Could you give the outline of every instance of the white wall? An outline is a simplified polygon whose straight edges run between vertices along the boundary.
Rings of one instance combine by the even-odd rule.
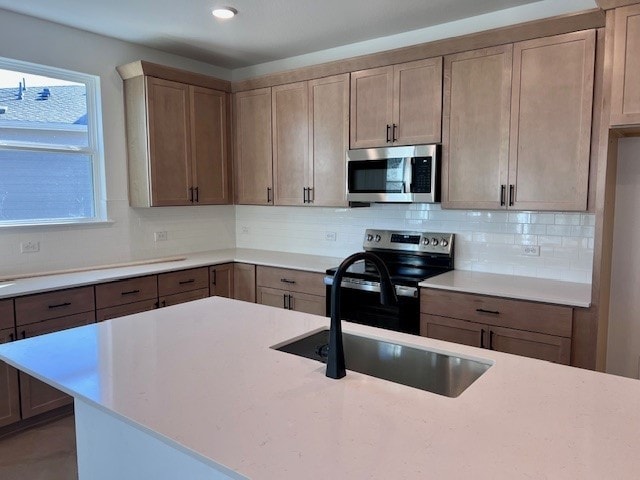
[[[595,215],[591,214],[488,211],[461,211],[441,210],[439,205],[414,204],[410,205],[380,204],[369,208],[343,209],[323,208],[236,206],[236,232],[237,246],[243,248],[259,248],[343,257],[362,249],[365,228],[377,228],[456,233],[455,267],[461,269],[556,279],[585,283],[591,283]],[[522,252],[524,245],[539,245],[540,256],[524,256]],[[327,240],[327,233],[336,233],[336,241]]]
[[[606,372],[640,379],[640,249],[640,217],[637,213],[640,209],[640,138],[626,138],[619,141],[614,228],[614,237],[608,343]]]
[[[0,10],[0,56],[8,58],[43,64],[100,76],[101,83],[108,212],[112,225],[83,226],[0,228],[0,276],[57,269],[113,263],[135,259],[166,256],[181,253],[232,247],[235,241],[234,206],[148,209],[133,209],[128,206],[125,131],[122,81],[116,71],[115,66],[141,59],[229,79],[231,71],[116,40],[29,17]],[[41,249],[39,253],[21,254],[19,244],[24,241],[39,241]],[[153,231],[167,231],[169,240],[165,242],[153,243]]]

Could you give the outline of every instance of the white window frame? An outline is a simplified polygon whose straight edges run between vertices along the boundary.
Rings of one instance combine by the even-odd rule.
[[[49,77],[84,84],[86,89],[87,123],[88,145],[84,147],[70,146],[57,146],[25,144],[21,145],[13,141],[4,142],[0,138],[0,150],[11,151],[23,151],[59,153],[76,153],[88,156],[91,160],[93,187],[94,217],[37,219],[0,221],[0,228],[7,227],[19,227],[30,226],[88,224],[108,222],[107,211],[105,171],[100,86],[100,76],[92,75],[54,67],[0,57],[0,69],[4,69]]]

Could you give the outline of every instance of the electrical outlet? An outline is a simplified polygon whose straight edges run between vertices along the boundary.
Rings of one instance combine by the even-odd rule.
[[[522,246],[522,254],[526,256],[539,256],[540,254],[540,246],[536,245],[526,245]]]
[[[156,242],[163,241],[167,241],[168,239],[168,235],[167,231],[158,231],[154,233],[154,241]]]
[[[250,231],[248,226],[242,226],[241,229],[241,234],[249,235]]]
[[[337,238],[337,236],[336,232],[326,232],[325,235],[325,241],[333,241],[335,242]]]
[[[21,253],[32,253],[39,252],[40,250],[40,242],[36,241],[26,241],[28,242],[24,242],[20,243]]]

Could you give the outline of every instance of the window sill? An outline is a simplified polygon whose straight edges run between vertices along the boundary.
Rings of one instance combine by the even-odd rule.
[[[96,226],[96,227],[113,225],[116,221],[109,219],[104,220],[100,219],[101,220],[71,220],[69,221],[57,220],[38,222],[31,222],[27,221],[23,223],[4,223],[0,222],[0,230],[9,229],[15,229],[45,227],[43,228],[52,227],[76,227],[83,228]]]

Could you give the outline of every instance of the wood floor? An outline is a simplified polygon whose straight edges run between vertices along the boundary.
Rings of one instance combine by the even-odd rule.
[[[0,439],[0,479],[5,480],[77,480],[76,450],[74,416],[68,416],[5,438]]]

